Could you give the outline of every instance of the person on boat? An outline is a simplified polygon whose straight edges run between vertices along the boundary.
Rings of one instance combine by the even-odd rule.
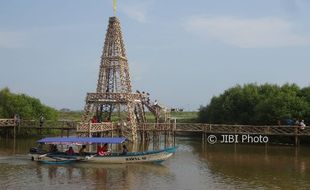
[[[106,143],[105,142],[104,146],[98,146],[97,149],[97,153],[99,156],[103,156],[108,155],[108,144]]]
[[[49,148],[49,152],[53,152],[53,148],[54,148],[52,143],[51,145],[50,143]]]
[[[56,144],[51,144],[50,147],[50,152],[54,153],[59,151],[58,150],[58,149]]]
[[[121,146],[123,147],[123,149],[121,155],[127,155],[128,151],[127,147],[126,146],[126,145]]]
[[[105,143],[103,147],[103,151],[106,152],[107,152],[109,148],[107,143]]]
[[[84,156],[86,153],[86,145],[82,145],[82,147],[79,151],[79,155],[80,155]]]
[[[67,149],[66,154],[70,155],[74,155],[75,153],[72,147],[70,146],[68,150]]]

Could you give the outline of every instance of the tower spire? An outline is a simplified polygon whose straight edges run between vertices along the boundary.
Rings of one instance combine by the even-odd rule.
[[[117,4],[117,0],[113,0],[113,8],[114,16],[116,16]]]

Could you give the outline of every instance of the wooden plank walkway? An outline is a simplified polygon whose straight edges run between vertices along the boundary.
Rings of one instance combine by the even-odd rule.
[[[152,131],[165,132],[163,131],[172,132],[192,133],[194,132],[210,134],[238,134],[261,135],[265,135],[288,136],[310,136],[310,127],[306,127],[305,129],[301,129],[297,126],[263,126],[241,125],[225,125],[215,124],[193,123],[175,123],[177,124],[169,123],[160,124],[152,123],[143,123],[138,126],[137,131]],[[90,130],[92,132],[96,132],[116,130],[120,128],[113,123],[96,123],[94,124],[86,124],[82,127],[77,130],[79,132],[86,132]]]
[[[288,136],[310,136],[310,127],[306,127],[302,130],[297,126],[263,126],[241,125],[226,125],[216,124],[194,123],[163,123],[159,124],[153,123],[143,123],[138,126],[137,130],[140,131],[170,132],[193,133],[193,132],[211,134],[234,134],[265,135]],[[116,123],[107,122],[101,123],[88,123],[84,124],[80,122],[74,121],[45,121],[41,128],[39,121],[33,120],[22,120],[19,125],[20,128],[37,129],[48,129],[71,130],[75,130],[80,133],[93,132],[103,132],[114,131],[119,130],[122,126]],[[0,128],[16,127],[16,122],[12,119],[0,119]]]
[[[294,135],[303,136],[310,136],[310,127],[306,127],[302,130],[299,126],[263,126],[241,125],[232,125],[210,124],[204,124],[194,123],[188,124],[182,123],[178,123],[177,122],[175,131],[180,132],[203,132],[209,134],[238,134],[261,135],[266,135],[289,136],[296,136]]]

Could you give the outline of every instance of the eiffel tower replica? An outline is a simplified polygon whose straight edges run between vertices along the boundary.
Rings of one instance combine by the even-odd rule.
[[[128,62],[124,45],[120,24],[120,20],[116,17],[110,17],[102,54],[99,75],[96,92],[94,93],[87,93],[86,102],[84,109],[84,113],[82,117],[82,122],[77,126],[77,131],[80,136],[91,136],[106,131],[110,131],[116,128],[121,129],[121,135],[126,137],[130,140],[135,141],[137,140],[137,129],[138,123],[143,123],[145,120],[144,108],[141,100],[145,98],[142,93],[133,93],[130,78]]]

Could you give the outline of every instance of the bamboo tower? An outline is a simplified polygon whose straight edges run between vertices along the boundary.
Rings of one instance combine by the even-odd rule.
[[[81,134],[86,133],[91,136],[96,133],[111,129],[112,122],[116,123],[117,127],[121,129],[122,135],[133,141],[137,140],[137,123],[145,121],[141,118],[145,118],[142,108],[141,99],[141,94],[137,93],[132,93],[132,89],[130,77],[129,68],[120,25],[120,20],[116,17],[110,17],[102,54],[99,75],[96,92],[94,93],[87,93],[85,106],[82,121],[78,127],[77,132]]]

